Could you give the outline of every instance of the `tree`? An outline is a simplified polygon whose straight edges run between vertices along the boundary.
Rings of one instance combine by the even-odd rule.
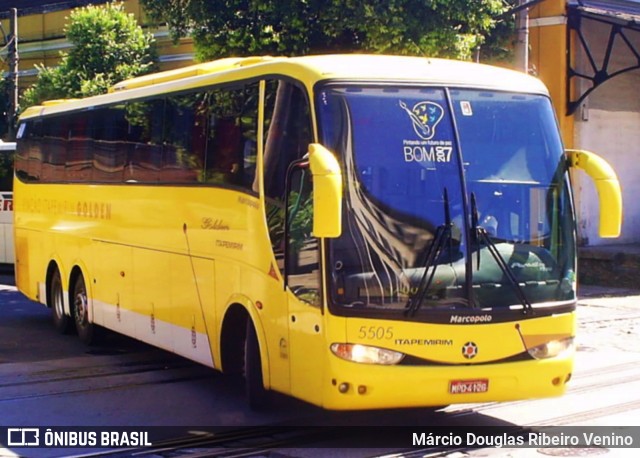
[[[67,38],[74,46],[68,53],[62,53],[59,65],[55,67],[36,66],[39,72],[37,82],[23,93],[20,106],[27,107],[51,99],[83,97],[107,92],[108,88],[117,82],[149,72],[153,69],[156,55],[153,46],[153,36],[143,31],[136,21],[134,16],[125,12],[122,4],[112,3],[100,6],[90,6],[74,9],[70,15],[69,22],[65,28]]]
[[[469,59],[475,49],[496,24],[495,18],[505,11],[512,0],[372,0],[140,0],[150,16],[155,21],[168,24],[174,39],[189,35],[193,36],[198,60],[232,56],[271,54],[276,55],[295,55],[337,52],[369,52],[451,57]]]

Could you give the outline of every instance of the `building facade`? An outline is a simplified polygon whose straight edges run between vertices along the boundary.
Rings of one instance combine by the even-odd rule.
[[[640,62],[640,0],[543,0],[531,10],[530,20],[531,54],[530,70],[539,76],[550,88],[567,148],[591,150],[603,156],[617,172],[623,192],[624,218],[621,235],[618,239],[602,239],[598,237],[599,206],[595,187],[587,177],[578,173],[573,176],[578,216],[578,232],[582,246],[640,243],[640,179],[640,163],[635,159],[640,148]]]
[[[37,74],[36,65],[54,66],[58,62],[60,53],[68,50],[71,46],[64,33],[64,29],[72,9],[90,4],[97,5],[108,3],[114,0],[22,0],[18,2],[14,0],[0,0],[0,22],[4,33],[2,47],[6,41],[11,29],[10,8],[16,8],[18,13],[19,84],[21,88],[27,87],[33,83]],[[182,39],[177,45],[173,43],[166,27],[154,27],[146,17],[138,0],[121,0],[126,12],[133,14],[141,25],[154,35],[159,56],[161,70],[167,70],[193,64],[193,47],[191,38]],[[9,71],[7,50],[4,46],[0,52],[3,73]]]

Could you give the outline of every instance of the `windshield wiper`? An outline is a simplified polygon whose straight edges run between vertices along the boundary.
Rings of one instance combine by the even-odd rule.
[[[515,293],[523,307],[523,314],[533,313],[534,310],[512,270],[498,250],[495,244],[491,239],[485,228],[479,225],[478,220],[478,212],[475,195],[472,191],[471,196],[471,217],[473,242],[477,245],[477,268],[480,269],[480,247],[481,243],[485,245],[504,275],[506,276],[513,288]]]
[[[435,263],[443,249],[445,244],[449,243],[449,251],[451,254],[452,248],[452,225],[450,210],[450,205],[446,186],[443,191],[444,210],[445,220],[444,224],[438,226],[433,240],[429,248],[424,266],[424,272],[420,280],[416,293],[410,296],[405,306],[405,316],[413,316],[419,309],[434,278],[437,267]]]

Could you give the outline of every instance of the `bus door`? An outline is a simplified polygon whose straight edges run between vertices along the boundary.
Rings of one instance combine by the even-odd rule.
[[[264,177],[267,219],[272,247],[279,273],[284,281],[281,299],[287,306],[288,339],[281,339],[279,347],[280,356],[288,359],[290,371],[290,391],[293,396],[317,403],[321,387],[325,357],[323,319],[321,304],[321,275],[319,267],[319,241],[312,236],[312,224],[311,175],[304,158],[312,141],[309,102],[300,86],[280,80],[267,81],[265,112],[267,139],[264,152]]]
[[[293,171],[288,200],[286,254],[285,268],[289,311],[289,353],[291,372],[291,389],[293,395],[309,400],[321,393],[324,359],[326,353],[323,324],[320,261],[320,241],[311,235],[312,222],[311,175],[307,167]]]

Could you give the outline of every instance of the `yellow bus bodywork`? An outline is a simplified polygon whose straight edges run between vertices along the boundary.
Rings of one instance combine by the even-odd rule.
[[[503,362],[537,344],[575,336],[575,314],[571,313],[504,323],[460,324],[429,324],[396,320],[345,318],[329,314],[326,299],[322,307],[311,307],[283,288],[283,280],[276,266],[264,215],[264,202],[260,197],[216,187],[158,186],[137,183],[102,186],[97,184],[28,184],[15,179],[16,276],[19,289],[30,298],[46,304],[48,273],[53,265],[60,271],[68,313],[70,282],[73,271],[82,273],[88,289],[91,322],[224,371],[221,343],[226,318],[241,307],[257,328],[265,386],[332,410],[428,406],[458,403],[497,401],[562,394],[571,375],[573,358],[570,353],[545,360]],[[245,61],[234,59],[181,72],[124,82],[111,93],[85,100],[64,102],[27,110],[23,119],[140,97],[277,74],[301,81],[313,103],[314,83],[331,78],[394,80],[487,87],[545,93],[542,84],[529,77],[506,71],[497,78],[493,70],[479,66],[469,73],[467,64],[396,58],[341,56],[331,68],[324,68],[331,55],[305,60],[277,58]],[[339,359],[329,349],[334,342],[351,342],[393,349],[430,362],[422,365],[383,366],[359,364]],[[450,383],[461,380],[487,380],[489,389],[481,393],[450,393]],[[465,360],[462,348],[472,341],[479,351],[473,361]]]

